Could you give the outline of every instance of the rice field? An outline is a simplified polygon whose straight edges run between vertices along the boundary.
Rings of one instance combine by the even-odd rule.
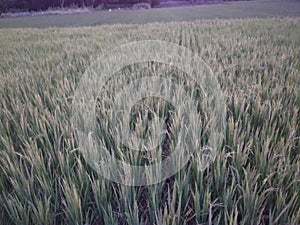
[[[0,36],[0,197],[0,224],[88,224],[92,225],[105,224],[191,224],[282,224],[295,225],[300,224],[300,175],[300,18],[292,18],[199,20],[192,22],[151,23],[142,25],[106,25],[95,27],[31,29],[1,29]],[[188,163],[175,175],[160,183],[141,186],[127,186],[109,181],[95,172],[82,156],[71,120],[74,94],[85,71],[96,57],[120,45],[140,40],[162,40],[183,46],[191,50],[204,60],[214,73],[224,94],[226,107],[226,128],[223,141],[214,161],[203,171],[196,153]],[[129,150],[115,144],[114,136],[106,129],[109,109],[97,104],[99,135],[104,138],[111,151],[122,160],[135,164],[149,164],[170,151],[180,129],[176,124],[177,114],[171,106],[155,98],[140,101],[132,111],[131,123],[133,131],[143,136],[145,120],[150,117],[149,108],[158,116],[172,120],[168,127],[168,147],[161,147],[156,154],[133,153]],[[178,81],[185,85],[187,92],[194,96],[199,114],[204,115],[199,122],[203,128],[203,139],[198,142],[204,144],[209,123],[208,114],[200,103],[203,97],[191,83],[182,81],[182,71],[172,70]],[[108,91],[103,93],[102,98],[107,106],[112,99],[113,90],[122,86],[122,82],[129,82],[121,76],[130,72],[132,68],[140,65],[132,65],[120,71],[118,76],[107,85]],[[149,73],[159,70],[163,73],[171,71],[158,64],[151,64]]]

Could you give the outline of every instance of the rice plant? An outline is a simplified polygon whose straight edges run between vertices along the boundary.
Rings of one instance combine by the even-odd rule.
[[[0,169],[0,224],[191,224],[300,224],[300,175],[300,23],[299,18],[268,19],[204,20],[192,22],[158,23],[143,25],[119,25],[94,27],[34,29],[2,29],[0,35]],[[135,41],[148,39],[169,41],[186,47],[196,53],[210,66],[217,77],[226,98],[226,129],[223,144],[214,161],[202,172],[198,154],[194,154],[188,164],[176,174],[163,182],[149,186],[131,187],[108,181],[93,170],[82,156],[70,121],[74,94],[83,73],[95,57],[119,45]],[[104,91],[101,96],[104,102],[97,104],[98,133],[104,137],[113,154],[133,164],[149,164],[160,160],[166,148],[171,150],[180,128],[176,122],[177,114],[173,107],[158,99],[149,98],[137,103],[131,112],[131,129],[141,137],[151,131],[146,122],[156,116],[165,119],[167,127],[167,143],[152,154],[136,153],[116,144],[114,138],[106,128],[109,115],[109,104],[112,99],[112,92],[130,79],[130,67],[122,69],[107,86],[109,91]],[[184,73],[170,69],[163,69],[162,65],[154,64],[152,69],[164,73],[175,72],[180,83]],[[187,81],[186,90],[201,101],[202,95]],[[200,123],[205,127],[210,122],[204,115]],[[208,114],[199,104],[199,114]],[[106,104],[107,108],[102,108],[100,104]],[[205,129],[203,129],[203,138],[205,142]]]

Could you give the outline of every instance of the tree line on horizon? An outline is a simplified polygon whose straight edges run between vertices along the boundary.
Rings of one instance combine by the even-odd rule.
[[[153,7],[159,5],[160,1],[166,1],[164,0],[0,0],[0,13],[7,12],[30,11],[41,11],[46,10],[50,8],[67,8],[72,7],[76,8],[79,7],[87,7],[96,8],[101,4],[105,9],[107,5],[112,6],[114,5],[119,6],[131,6],[137,3],[149,3]],[[208,3],[217,0],[201,0]],[[197,0],[185,0],[192,3]],[[239,1],[237,0],[219,0],[222,1]],[[181,1],[183,0],[178,0]]]

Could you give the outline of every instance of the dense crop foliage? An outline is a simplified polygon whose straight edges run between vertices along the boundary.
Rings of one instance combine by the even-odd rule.
[[[0,224],[300,224],[299,172],[300,164],[300,19],[283,18],[279,19],[215,20],[189,23],[167,23],[140,25],[119,25],[88,28],[44,29],[3,29],[0,34],[0,184]],[[85,70],[97,55],[121,44],[144,39],[156,39],[173,42],[189,48],[200,55],[212,69],[217,77],[226,98],[227,112],[227,127],[224,143],[215,161],[203,172],[199,170],[196,157],[171,179],[155,185],[139,187],[129,187],[110,182],[93,172],[81,156],[70,122],[72,99],[77,85]]]

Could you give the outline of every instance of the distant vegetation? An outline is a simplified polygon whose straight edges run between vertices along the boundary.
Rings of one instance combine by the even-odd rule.
[[[9,12],[37,11],[46,10],[53,8],[69,8],[88,7],[95,8],[101,5],[105,8],[130,7],[135,4],[142,3],[148,3],[153,7],[158,6],[161,1],[165,3],[169,1],[163,0],[0,0],[0,13]],[[188,4],[206,4],[227,1],[233,1],[231,0],[180,0],[176,0],[171,3],[177,2],[181,5],[184,1]]]
[[[0,18],[0,28],[8,27],[21,28],[29,27],[34,28],[61,27],[66,27],[95,26],[107,24],[140,24],[157,22],[192,21],[203,19],[212,19],[217,18],[221,19],[238,18],[265,18],[277,16],[281,17],[286,16],[292,17],[296,16],[300,16],[300,2],[292,1],[286,1],[283,5],[282,1],[275,0],[273,1],[267,0],[269,1],[253,1],[218,4],[211,4],[204,7],[200,6],[186,7],[179,7],[165,8],[165,4],[174,4],[174,2],[161,2],[159,6],[155,10],[119,10],[105,11],[101,5],[94,9],[88,8],[64,8],[63,10],[59,8],[45,11],[16,13],[18,14],[8,13],[3,14],[4,18]],[[44,15],[42,16],[25,16],[27,15]],[[115,4],[115,9],[119,9]],[[130,8],[137,8],[133,6]]]
[[[0,12],[15,11],[33,11],[46,10],[50,8],[65,8],[72,7],[70,8],[85,7],[90,7],[94,8],[102,4],[104,8],[108,5],[128,6],[131,5],[142,2],[149,3],[154,6],[159,3],[159,0],[146,0],[144,1],[136,0],[84,0],[0,0]]]

